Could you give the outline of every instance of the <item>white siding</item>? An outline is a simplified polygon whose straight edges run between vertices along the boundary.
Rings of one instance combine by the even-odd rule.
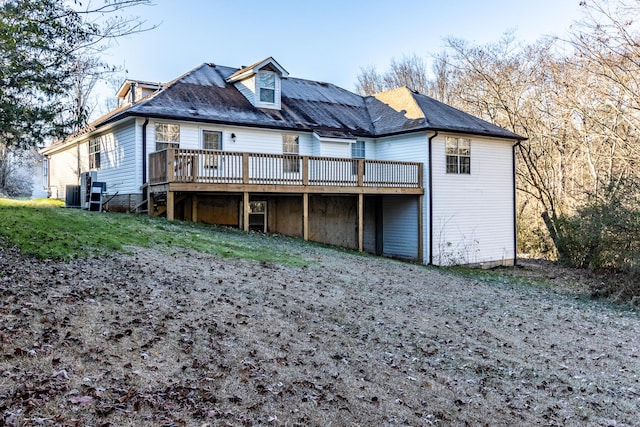
[[[368,159],[377,159],[377,144],[372,140],[366,139],[368,140],[364,140],[365,142],[365,158]]]
[[[89,171],[89,163],[88,144],[88,140],[86,140],[81,143],[78,146],[79,166],[80,172],[84,172]]]
[[[425,131],[416,133],[382,138],[377,139],[375,143],[367,145],[367,151],[372,144],[375,147],[373,151],[376,160],[389,160],[418,162],[423,163],[423,179],[424,197],[422,198],[423,224],[422,237],[423,235],[423,263],[428,263],[429,259],[429,224],[428,217],[429,211],[428,207],[429,201],[428,192],[429,188],[428,181],[428,136]],[[385,238],[384,243],[386,248],[388,238],[390,242],[396,242],[406,240],[407,236],[405,230],[400,227],[394,227],[393,230],[389,230],[385,227],[384,232]],[[417,235],[418,233],[417,225],[410,229]],[[384,217],[386,222],[388,215],[385,211]],[[392,235],[395,231],[399,235]],[[417,210],[414,217],[417,218]],[[366,156],[369,158],[369,151]],[[391,198],[392,202],[396,198]]]
[[[52,198],[65,199],[65,187],[68,185],[79,185],[78,162],[78,147],[74,145],[63,151],[50,155],[49,160],[49,172],[50,176],[49,187]]]
[[[310,155],[315,156],[321,156],[321,142],[315,138],[312,138],[311,145],[311,150]]]
[[[247,152],[277,154],[282,154],[283,146],[282,137],[283,133],[299,135],[300,155],[311,155],[311,134],[255,128],[246,128],[211,124],[209,125],[181,122],[180,127],[180,148],[189,149],[202,149],[202,130],[215,130],[223,133],[223,150],[237,152]],[[147,127],[149,145],[153,146],[151,152],[155,151],[155,121]],[[156,123],[177,123],[179,122],[159,121]],[[235,134],[235,142],[231,139],[231,134]]]
[[[426,163],[428,152],[428,140],[425,132],[381,138],[376,140],[375,147],[375,159],[380,160],[413,161]]]
[[[471,174],[447,174],[445,160],[445,138],[441,135],[433,141],[433,196],[434,232],[433,236],[434,264],[443,265],[457,263],[468,264],[500,262],[514,259],[513,236],[514,222],[513,213],[512,141],[494,140],[483,138],[471,138]]]
[[[251,104],[255,106],[255,76],[246,79],[235,83],[234,85],[251,103]]]
[[[385,196],[383,199],[383,254],[387,256],[415,259],[418,255],[418,198],[407,196]]]
[[[318,141],[319,147],[319,156],[330,157],[351,158],[351,143],[338,142]]]
[[[142,178],[140,173],[135,173],[141,169],[136,167],[136,154],[138,150],[136,142],[136,137],[134,121],[129,121],[127,124],[112,131],[94,136],[92,138],[100,136],[102,141],[100,167],[97,171],[97,180],[107,183],[107,191],[110,195],[118,192],[121,194],[126,194],[141,193]]]

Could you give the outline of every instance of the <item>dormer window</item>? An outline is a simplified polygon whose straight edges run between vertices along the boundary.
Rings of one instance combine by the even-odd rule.
[[[260,102],[271,103],[275,103],[276,83],[276,76],[273,72],[269,72],[261,71],[258,76],[259,92]]]
[[[231,75],[225,80],[229,83],[233,83],[238,90],[250,101],[252,105],[258,108],[273,109],[277,110],[281,109],[282,92],[282,80],[288,78],[288,72],[277,63],[271,56],[248,67],[243,67]]]

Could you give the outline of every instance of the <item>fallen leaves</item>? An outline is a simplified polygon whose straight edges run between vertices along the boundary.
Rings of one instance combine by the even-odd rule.
[[[100,260],[79,260],[66,263],[34,261],[0,249],[0,294],[5,302],[0,308],[0,425],[14,426],[33,425],[151,425],[393,425],[481,424],[488,415],[495,424],[582,421],[590,425],[609,418],[623,423],[633,419],[640,388],[632,374],[639,353],[632,343],[640,329],[637,317],[620,319],[613,311],[601,317],[597,308],[579,306],[544,291],[465,281],[424,268],[305,245],[303,251],[312,251],[317,265],[299,269],[239,260],[220,259],[195,253],[174,253],[168,262],[165,253],[147,251]]]

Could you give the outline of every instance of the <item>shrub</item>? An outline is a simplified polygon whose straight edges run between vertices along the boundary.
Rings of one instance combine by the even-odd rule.
[[[626,188],[604,198],[595,199],[571,215],[562,215],[557,218],[558,237],[556,244],[559,262],[574,267],[585,267],[602,274],[604,281],[603,287],[597,290],[598,295],[619,295],[623,291],[623,299],[627,300],[640,297],[640,244],[640,202],[637,190],[632,192],[632,188]]]

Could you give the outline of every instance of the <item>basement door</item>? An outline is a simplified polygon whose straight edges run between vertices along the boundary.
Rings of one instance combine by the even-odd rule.
[[[250,201],[249,204],[249,230],[254,231],[265,233],[267,232],[267,201]]]

